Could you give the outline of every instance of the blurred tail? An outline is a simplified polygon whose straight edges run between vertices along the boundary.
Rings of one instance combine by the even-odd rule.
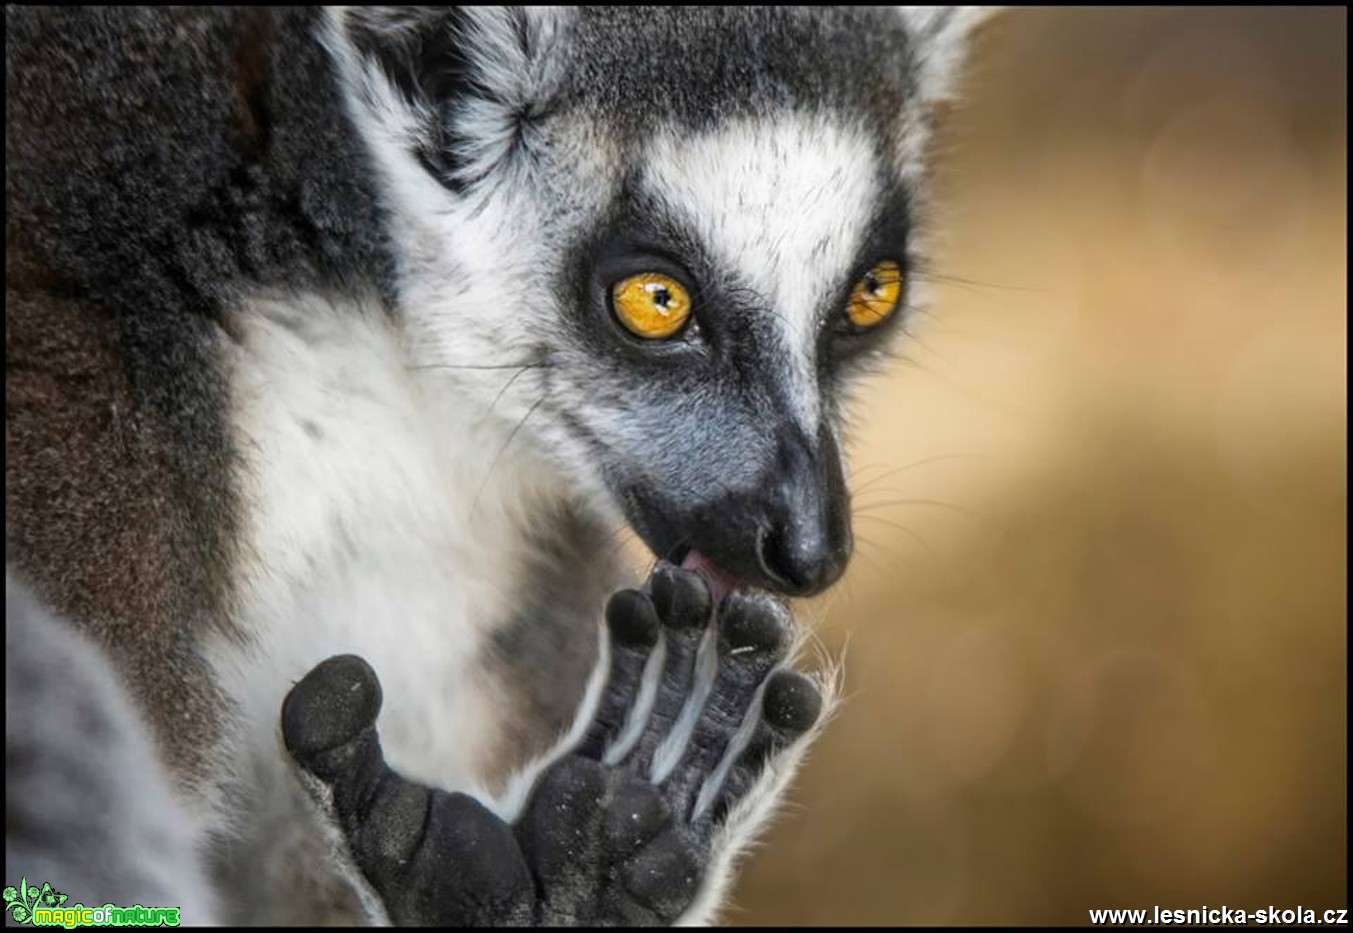
[[[179,908],[182,923],[212,923],[217,916],[189,817],[173,795],[169,779],[146,728],[106,658],[76,630],[40,606],[30,592],[6,572],[5,693],[6,832],[4,881],[7,923],[28,919],[35,908],[65,905]]]

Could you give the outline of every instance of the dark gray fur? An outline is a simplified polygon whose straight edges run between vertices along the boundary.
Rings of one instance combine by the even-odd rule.
[[[212,686],[194,659],[193,644],[207,628],[228,626],[239,511],[220,351],[229,334],[225,313],[234,296],[262,285],[296,290],[388,285],[389,261],[365,156],[343,114],[329,59],[313,34],[318,13],[306,10],[6,8],[7,534],[9,553],[46,601],[95,633],[137,670],[136,697],[147,709],[195,713],[166,740],[173,761],[193,773],[214,732]]]
[[[585,50],[570,59],[569,80],[561,96],[567,106],[582,106],[620,122],[628,132],[640,138],[656,113],[694,129],[708,128],[736,117],[774,114],[793,110],[857,114],[885,130],[893,128],[914,90],[912,44],[895,11],[878,8],[652,7],[638,11],[632,8],[589,8],[580,19],[578,36],[570,48]],[[880,137],[880,150],[898,141],[890,135]]]

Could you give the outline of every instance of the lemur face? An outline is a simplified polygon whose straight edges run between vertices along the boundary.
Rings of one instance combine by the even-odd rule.
[[[906,204],[864,131],[820,116],[786,114],[774,119],[745,118],[697,132],[669,124],[638,145],[600,221],[567,257],[560,272],[568,323],[549,377],[560,400],[574,400],[565,417],[636,530],[658,555],[686,547],[730,576],[789,593],[815,593],[840,576],[851,550],[848,500],[838,436],[844,386],[853,360],[883,347],[903,316],[907,260]]]
[[[389,179],[403,263],[400,295],[422,360],[447,369],[502,366],[497,379],[464,382],[533,439],[584,488],[623,515],[654,553],[701,567],[723,587],[740,580],[793,595],[816,593],[840,577],[851,551],[849,506],[839,435],[849,379],[886,348],[904,320],[915,250],[909,238],[927,86],[915,35],[896,11],[625,9],[595,12],[437,14],[416,44],[406,22],[393,58],[370,22],[351,23],[345,63],[360,102],[356,115]],[[500,48],[498,59],[449,61],[446,36],[474,36],[476,48]]]

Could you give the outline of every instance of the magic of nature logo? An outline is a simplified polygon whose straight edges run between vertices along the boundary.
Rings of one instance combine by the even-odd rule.
[[[179,926],[181,910],[177,907],[118,906],[110,903],[93,907],[77,904],[67,906],[68,895],[55,890],[50,883],[44,882],[40,887],[28,885],[25,875],[17,887],[8,885],[3,888],[4,910],[11,915],[14,922],[39,926],[58,926],[67,929],[84,926]]]

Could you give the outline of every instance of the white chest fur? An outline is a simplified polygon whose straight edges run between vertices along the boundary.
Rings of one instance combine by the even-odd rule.
[[[495,740],[496,709],[502,706],[477,661],[489,630],[509,614],[527,546],[521,530],[528,505],[546,494],[546,480],[526,455],[512,449],[501,427],[485,426],[480,412],[458,410],[443,384],[432,385],[408,365],[399,333],[376,302],[361,306],[308,296],[256,299],[242,312],[232,378],[236,438],[244,458],[245,552],[239,619],[246,644],[220,640],[209,653],[223,686],[240,709],[246,755],[277,755],[277,716],[286,690],[315,664],[332,654],[352,652],[367,658],[381,678],[386,699],[379,725],[389,761],[407,776],[444,787],[473,788]]]

